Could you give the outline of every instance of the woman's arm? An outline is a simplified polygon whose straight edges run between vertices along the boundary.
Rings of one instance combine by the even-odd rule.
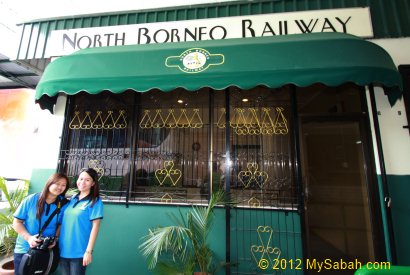
[[[92,221],[92,229],[90,235],[89,241],[87,246],[86,251],[83,257],[83,266],[85,266],[89,265],[92,261],[92,254],[95,243],[98,233],[101,221],[101,219],[96,219]]]
[[[20,235],[29,243],[30,247],[34,247],[38,246],[41,241],[37,238],[38,234],[34,235],[30,235],[30,234],[27,230],[24,224],[24,221],[16,218],[14,218],[13,223],[13,227],[16,232]]]

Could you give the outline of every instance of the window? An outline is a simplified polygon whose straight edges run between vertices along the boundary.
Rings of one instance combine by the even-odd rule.
[[[258,87],[248,90],[243,90],[232,87],[229,91],[229,123],[226,123],[226,110],[222,96],[216,96],[214,113],[216,118],[214,134],[214,158],[219,168],[219,173],[226,174],[226,170],[229,170],[228,174],[231,193],[240,206],[249,207],[287,207],[292,208],[296,207],[296,195],[294,186],[291,150],[291,143],[290,94],[287,88],[275,89],[270,89],[262,87]],[[229,159],[226,163],[225,145],[227,124],[229,128]],[[223,178],[221,184],[226,185]],[[222,178],[227,176],[223,174]]]
[[[220,188],[228,188],[242,207],[295,207],[296,197],[293,178],[291,144],[290,93],[286,88],[274,89],[259,87],[249,90],[243,90],[231,87],[225,91],[216,91],[206,88],[196,91],[189,91],[178,89],[171,92],[151,91],[144,93],[129,91],[122,94],[103,93],[94,95],[83,93],[70,97],[68,115],[65,126],[66,132],[60,156],[60,169],[64,171],[75,181],[80,168],[89,167],[96,168],[100,175],[101,191],[104,199],[118,202],[173,203],[206,203],[210,193]]]

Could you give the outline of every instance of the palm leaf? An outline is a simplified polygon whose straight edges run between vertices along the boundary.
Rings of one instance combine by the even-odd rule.
[[[177,226],[170,226],[166,227],[161,227],[150,230],[149,234],[144,239],[146,240],[138,247],[142,250],[143,255],[147,257],[149,262],[149,268],[154,268],[158,261],[159,256],[166,251],[171,251],[176,254],[180,255],[181,259],[186,259],[187,251],[189,245],[187,241],[190,238],[188,229],[183,227]]]
[[[1,245],[0,253],[4,253],[8,254],[12,252],[14,248],[17,235],[12,226],[14,217],[13,218],[13,214],[17,209],[20,204],[27,195],[29,187],[29,181],[25,180],[23,187],[20,187],[11,193],[7,188],[6,182],[4,178],[0,177],[0,189],[3,193],[6,200],[9,206],[0,211],[0,247]]]
[[[164,227],[159,227],[149,230],[149,234],[143,238],[143,242],[139,248],[148,261],[149,268],[157,270],[161,274],[192,274],[197,265],[201,272],[207,273],[211,270],[215,263],[214,262],[213,252],[206,241],[212,228],[214,215],[213,210],[218,204],[229,205],[234,205],[222,190],[212,194],[208,206],[194,206],[184,215],[180,209],[178,215],[171,215],[171,219],[176,225]],[[171,261],[159,261],[160,257],[162,258],[171,255]],[[164,270],[174,270],[168,273]]]

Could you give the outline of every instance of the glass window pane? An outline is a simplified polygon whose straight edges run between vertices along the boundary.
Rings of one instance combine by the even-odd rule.
[[[144,201],[166,203],[199,202],[207,198],[204,186],[208,170],[209,97],[208,88],[193,92],[180,89],[168,93],[157,91],[152,91],[140,94],[140,100],[137,109],[138,114],[136,118],[137,136],[134,165],[135,173],[135,178],[132,182],[131,197],[134,201]]]
[[[291,151],[291,119],[290,92],[287,87],[276,89],[271,89],[264,87],[257,87],[249,90],[231,89],[230,94],[230,119],[229,123],[231,136],[231,162],[224,165],[222,171],[229,170],[231,180],[230,184],[231,191],[235,199],[244,207],[268,207],[291,208],[296,207],[296,197],[293,179]],[[222,163],[224,158],[219,156]]]
[[[360,95],[361,88],[351,83],[347,83],[337,87],[329,87],[321,84],[317,84],[304,88],[297,88],[298,113],[302,115],[305,114],[327,114],[346,113],[361,112]]]

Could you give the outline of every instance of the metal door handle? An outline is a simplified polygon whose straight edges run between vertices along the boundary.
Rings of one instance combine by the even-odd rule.
[[[392,204],[391,199],[391,197],[385,197],[384,201],[385,201],[388,208],[391,208],[391,202]]]

